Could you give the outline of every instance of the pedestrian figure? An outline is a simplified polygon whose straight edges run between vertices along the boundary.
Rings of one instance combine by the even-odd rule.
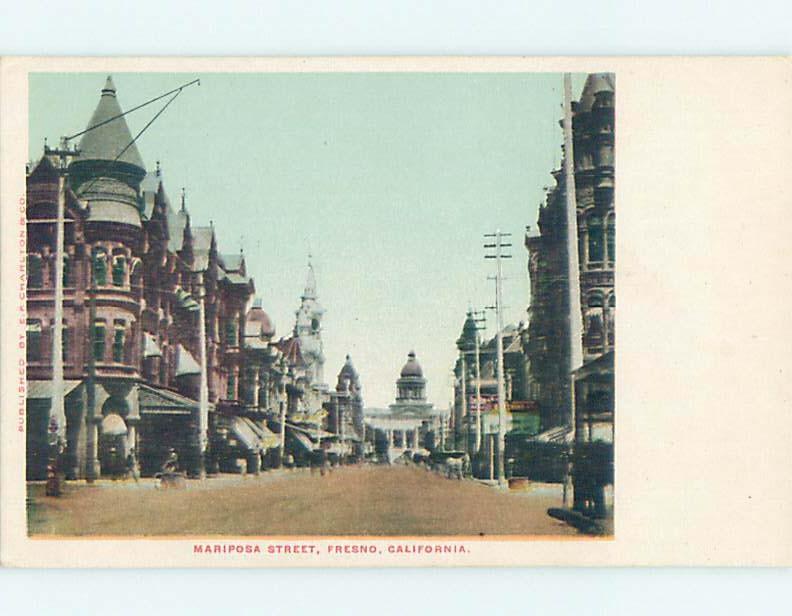
[[[136,484],[139,483],[139,474],[135,450],[134,448],[131,448],[128,455],[126,459],[126,466],[127,472],[129,477],[133,478]]]
[[[178,467],[178,456],[174,448],[169,449],[169,454],[162,467],[162,473],[173,473],[177,471]]]
[[[329,464],[327,449],[321,449],[320,458],[320,474],[323,478],[325,475],[327,471],[328,473],[328,468]]]

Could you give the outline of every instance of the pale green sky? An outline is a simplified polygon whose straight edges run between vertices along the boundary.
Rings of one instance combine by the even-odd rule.
[[[280,336],[290,334],[304,283],[309,250],[314,256],[319,298],[327,311],[323,322],[327,380],[332,386],[348,352],[361,375],[366,406],[386,406],[395,396],[395,380],[409,350],[414,349],[428,379],[429,400],[444,408],[450,400],[455,346],[469,303],[478,308],[494,303],[493,262],[484,260],[482,234],[498,228],[513,233],[513,259],[505,264],[505,322],[524,320],[529,299],[524,228],[534,224],[545,187],[554,184],[549,171],[560,161],[562,76],[558,74],[440,74],[424,73],[222,74],[114,73],[120,104],[124,110],[199,76],[202,85],[186,89],[138,141],[139,150],[150,171],[160,159],[168,192],[175,203],[182,185],[187,188],[187,204],[194,226],[214,222],[221,252],[234,253],[244,246],[248,270]],[[73,134],[85,128],[97,103],[107,74],[33,74],[30,78],[30,158],[40,157],[45,136],[53,146],[61,134]],[[134,136],[157,111],[157,103],[126,117]],[[574,96],[579,96],[585,75],[573,76]]]

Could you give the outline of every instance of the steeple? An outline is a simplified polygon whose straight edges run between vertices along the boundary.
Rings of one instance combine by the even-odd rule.
[[[316,282],[314,269],[311,261],[311,257],[309,254],[308,266],[308,270],[304,292],[302,298],[304,300],[315,300],[317,297]]]

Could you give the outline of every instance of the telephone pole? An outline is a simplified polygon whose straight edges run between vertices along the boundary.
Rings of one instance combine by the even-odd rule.
[[[498,431],[497,462],[497,479],[500,487],[506,487],[504,458],[506,422],[503,346],[502,337],[503,324],[502,285],[503,281],[502,268],[502,260],[512,258],[511,254],[505,254],[504,249],[510,248],[513,244],[504,242],[512,235],[498,230],[494,233],[484,235],[491,243],[484,244],[484,248],[495,252],[485,255],[485,259],[496,259],[496,298],[495,302],[496,322],[497,374]]]
[[[572,491],[571,458],[572,448],[576,440],[576,419],[574,381],[573,372],[583,364],[582,337],[583,326],[580,293],[576,189],[575,180],[574,153],[571,102],[571,77],[569,73],[564,73],[564,179],[566,206],[567,253],[569,312],[569,358],[568,373],[570,393],[570,449],[567,462],[563,494],[564,508],[570,504]]]
[[[485,328],[484,324],[485,320],[483,311],[472,311],[473,319],[476,324],[475,341],[475,356],[476,392],[476,418],[475,441],[475,453],[478,454],[481,448],[482,431],[481,404],[481,385],[480,362],[480,337],[479,332]]]
[[[204,479],[206,475],[206,458],[208,443],[208,409],[209,405],[208,382],[207,351],[205,305],[206,288],[203,274],[199,274],[199,334],[200,356],[200,378],[198,436],[198,459],[197,470],[199,478]]]
[[[63,456],[66,445],[66,429],[63,354],[62,344],[63,336],[63,282],[66,193],[66,185],[69,158],[78,155],[77,149],[69,149],[67,137],[62,137],[58,149],[46,149],[46,153],[58,156],[58,188],[56,217],[54,316],[52,346],[52,383],[49,427],[50,439],[50,455],[46,493],[53,496],[61,495],[61,476],[63,472]]]

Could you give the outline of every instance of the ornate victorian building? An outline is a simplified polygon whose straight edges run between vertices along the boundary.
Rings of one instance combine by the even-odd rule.
[[[68,477],[91,477],[122,472],[131,455],[144,474],[156,473],[172,449],[177,453],[182,468],[193,474],[217,468],[223,457],[246,458],[260,452],[270,436],[256,414],[277,405],[280,377],[276,369],[277,351],[268,346],[275,332],[259,305],[248,311],[255,290],[242,255],[219,255],[213,227],[193,227],[183,192],[177,209],[170,203],[159,164],[148,174],[122,114],[113,80],[108,78],[88,128],[67,167],[62,357],[66,384],[66,435],[65,470]],[[46,476],[47,427],[52,395],[52,328],[54,312],[55,222],[59,172],[54,153],[45,148],[45,154],[27,175],[28,262],[27,298],[28,420],[27,474],[32,479]],[[208,403],[201,412],[201,387],[205,380]],[[203,350],[200,324],[202,305],[205,325]]]
[[[615,247],[614,175],[614,77],[610,74],[590,74],[587,79],[579,101],[572,103],[574,167],[576,190],[581,303],[583,314],[583,348],[584,364],[614,349],[615,309],[614,273]],[[529,326],[522,340],[528,362],[528,396],[538,403],[543,429],[569,425],[571,420],[571,397],[568,338],[569,314],[564,173],[559,169],[552,172],[557,185],[548,191],[546,202],[539,210],[538,234],[527,233],[525,241],[529,254],[529,272],[531,284],[531,303],[529,307]]]

